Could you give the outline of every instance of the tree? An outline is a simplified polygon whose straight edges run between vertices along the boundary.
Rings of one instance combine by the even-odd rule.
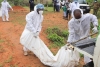
[[[15,6],[19,5],[19,0],[14,0],[14,4]]]

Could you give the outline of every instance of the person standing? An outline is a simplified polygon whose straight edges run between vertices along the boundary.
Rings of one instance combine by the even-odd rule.
[[[34,1],[35,0],[29,0],[30,8],[30,12],[34,10],[34,4],[35,6]]]
[[[61,7],[62,9],[65,4],[65,1],[63,0],[61,0]]]
[[[57,11],[57,4],[56,6],[57,0],[52,0],[54,12]]]
[[[10,6],[9,2],[6,1],[8,0],[3,0],[5,1],[1,2],[1,7],[2,15],[2,19],[5,23],[5,21],[9,21],[9,12],[8,14],[9,8],[12,9],[13,12],[13,10],[11,6]]]
[[[69,21],[71,17],[71,9],[70,11],[71,4],[70,0],[67,1],[69,2],[66,2],[67,11],[66,13],[66,17]]]
[[[66,19],[67,9],[66,4],[64,4],[63,8],[62,6],[63,12],[63,18]]]
[[[73,1],[70,6],[71,14],[73,18],[73,12],[75,9],[79,9],[80,7],[78,0],[73,0]]]
[[[24,54],[24,55],[28,55],[27,51],[30,50],[31,50],[32,46],[34,46],[34,42],[35,38],[37,38],[38,37],[42,27],[41,25],[43,20],[43,16],[42,13],[43,15],[44,5],[42,4],[37,4],[34,9],[35,10],[31,12],[26,15],[26,22],[27,22],[24,30],[21,36],[20,41],[23,46]]]
[[[93,9],[93,14],[96,15],[97,15],[98,11],[100,7],[100,3],[95,0],[93,4],[92,3]]]
[[[57,0],[56,6],[57,8],[57,12],[60,12],[60,8],[61,2],[60,0]]]
[[[89,36],[90,32],[90,29],[91,25],[90,27],[91,23],[91,21],[94,27],[93,29],[92,29],[94,33],[98,32],[97,28],[98,24],[98,21],[96,16],[92,14],[88,13],[89,14],[84,14],[84,16],[82,10],[78,9],[75,9],[73,12],[74,17],[68,22],[68,26],[69,32],[68,41],[67,39],[68,44],[72,44],[71,43],[83,38]],[[85,64],[92,62],[92,60],[88,57],[84,55],[84,60]],[[91,64],[90,64],[90,65],[94,66]],[[88,39],[91,37],[87,38]],[[90,67],[90,66],[89,65],[89,67]]]

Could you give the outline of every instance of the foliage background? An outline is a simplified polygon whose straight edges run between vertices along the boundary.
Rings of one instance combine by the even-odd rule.
[[[15,5],[28,6],[29,5],[29,1],[28,3],[29,0],[7,0],[11,5]],[[48,6],[52,6],[52,0],[35,0],[35,4],[39,3],[40,2],[46,5],[48,2]],[[90,4],[95,0],[85,0]],[[2,1],[4,0],[0,0],[0,4]],[[97,1],[100,2],[100,0]]]

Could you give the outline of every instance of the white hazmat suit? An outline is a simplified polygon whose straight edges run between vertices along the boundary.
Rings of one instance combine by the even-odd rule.
[[[3,21],[9,21],[9,16],[8,11],[10,7],[12,10],[13,10],[9,3],[5,0],[2,2],[1,3],[1,7],[2,15],[2,19]],[[5,16],[6,16],[6,20],[5,20]]]
[[[73,18],[73,12],[75,9],[79,9],[80,7],[79,2],[75,1],[70,4],[71,15]]]
[[[67,42],[71,43],[76,41],[82,38],[86,37],[90,34],[90,29],[91,21],[94,27],[93,30],[95,32],[97,32],[98,21],[96,16],[88,13],[88,14],[81,15],[83,16],[79,19],[78,20],[73,17],[68,23],[69,33],[68,41]],[[84,56],[84,62],[87,63],[91,61],[88,57]],[[82,11],[81,10],[81,12],[82,12]],[[88,39],[89,38],[87,38],[87,39]]]
[[[43,20],[43,16],[37,13],[37,11],[32,11],[31,13],[30,11],[30,13],[26,15],[26,22],[27,20],[26,26],[20,38],[20,43],[25,47],[24,50],[24,51],[26,50],[27,52],[27,49],[33,52],[40,60],[43,64],[48,66],[55,67],[75,67],[79,61],[79,55],[76,51],[75,49],[73,52],[72,54],[71,50],[67,49],[66,51],[65,46],[62,47],[55,56],[52,54],[52,53],[44,43],[39,37],[38,35],[36,39],[36,37],[34,37],[36,32],[39,31],[40,33],[41,29],[41,24]],[[36,10],[36,6],[35,9]]]
[[[33,37],[37,37],[39,34],[41,30],[42,26],[41,26],[43,19],[43,15],[42,14],[38,14],[37,10],[37,6],[35,6],[34,9],[35,10],[26,15],[26,23],[27,21],[25,28],[26,29],[27,29],[31,32],[33,32],[31,33],[35,36]],[[28,51],[27,47],[22,48],[25,50],[23,51]]]

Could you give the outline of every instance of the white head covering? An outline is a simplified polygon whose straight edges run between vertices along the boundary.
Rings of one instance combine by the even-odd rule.
[[[40,4],[37,4],[36,8],[39,9],[44,9],[44,5],[39,3]]]
[[[44,9],[44,5],[39,3],[40,4],[38,4],[34,7],[34,11],[36,11],[38,9]]]
[[[73,12],[72,17],[76,20],[77,20],[74,15],[74,11],[78,9],[75,9]],[[79,10],[81,11],[81,18],[79,20],[83,17],[83,12],[80,8]]]

